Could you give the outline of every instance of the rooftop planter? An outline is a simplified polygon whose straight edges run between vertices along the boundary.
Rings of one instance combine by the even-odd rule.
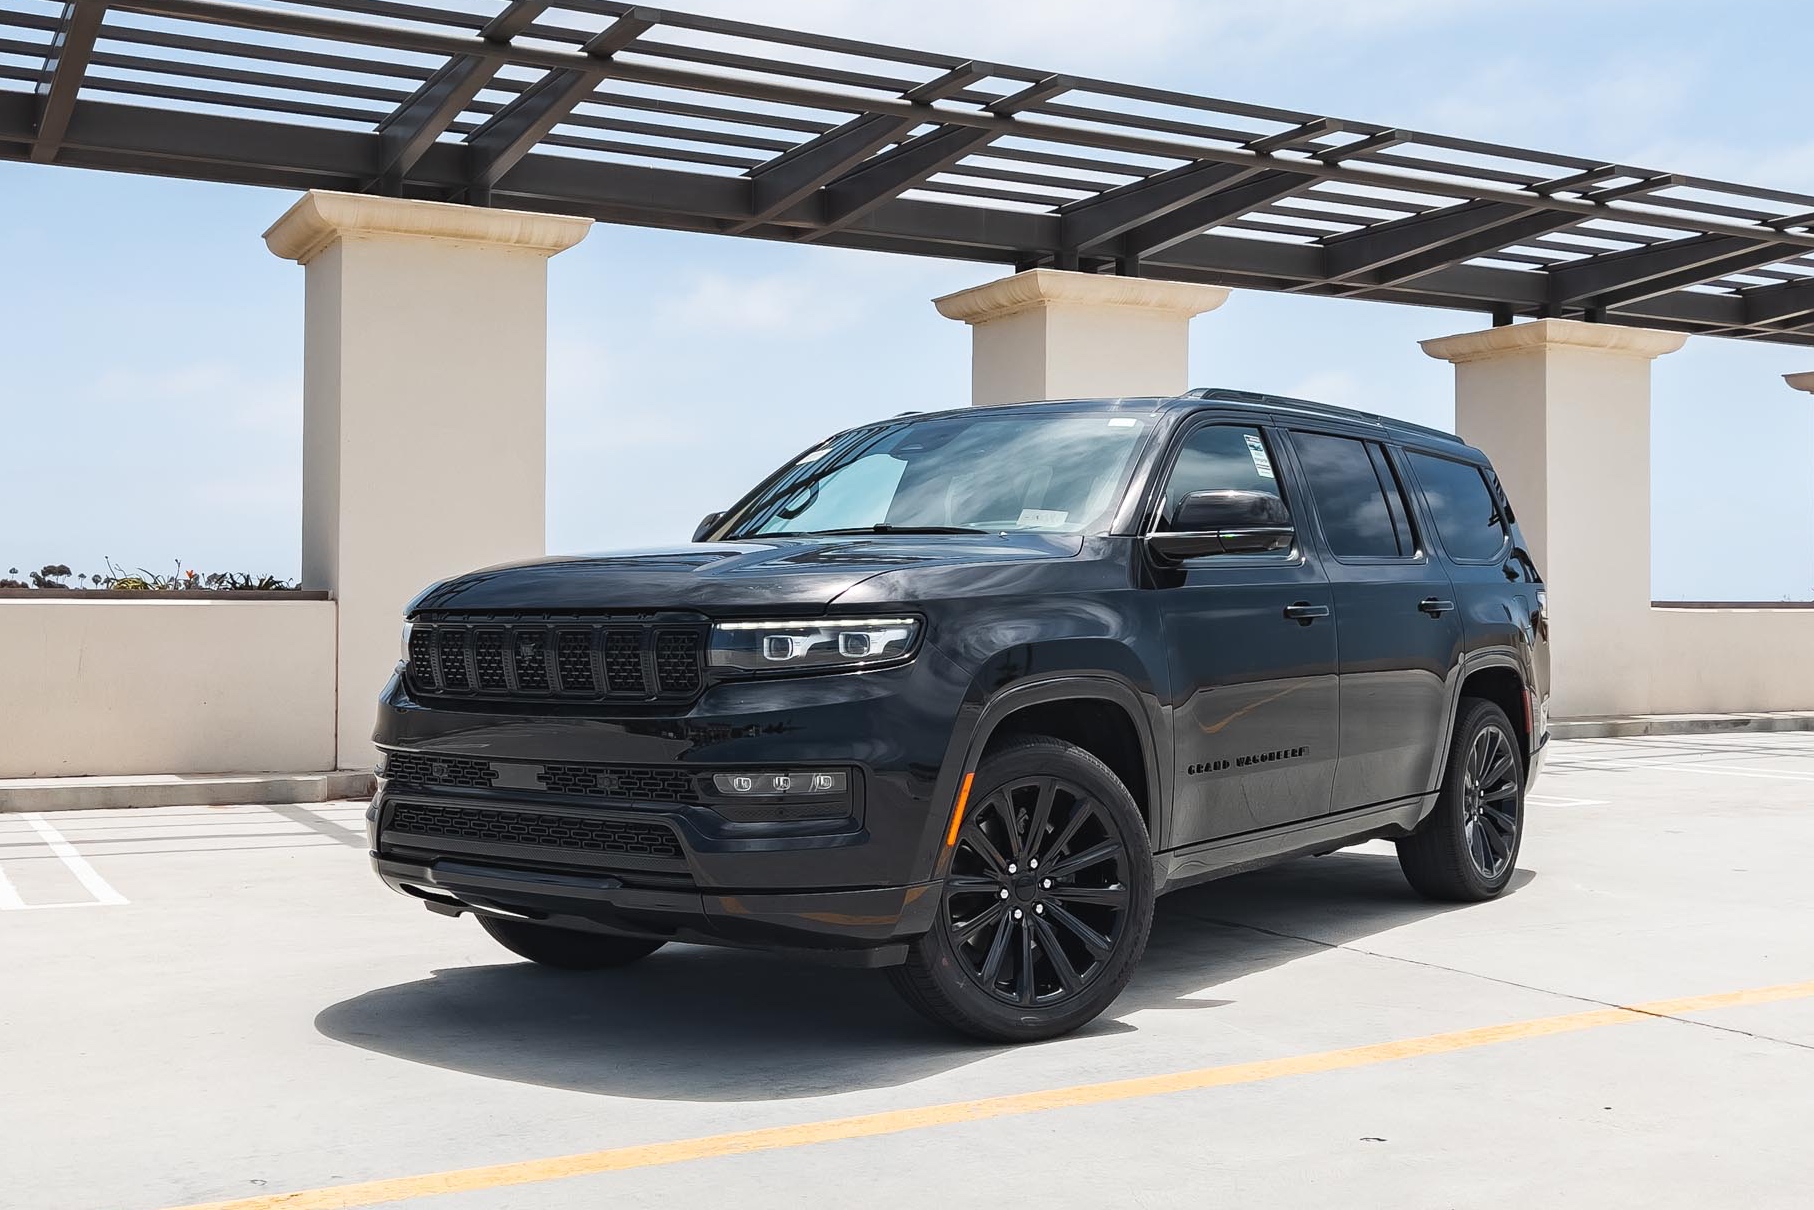
[[[142,569],[131,573],[107,560],[107,575],[75,574],[68,565],[54,564],[26,573],[11,567],[0,581],[0,600],[19,599],[107,600],[326,600],[331,594],[321,590],[303,590],[294,582],[271,576],[255,576],[243,573],[200,573],[177,564],[173,573],[166,575]]]

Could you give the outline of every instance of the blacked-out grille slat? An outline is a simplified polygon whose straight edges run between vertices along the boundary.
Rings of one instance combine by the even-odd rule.
[[[689,701],[704,688],[705,624],[665,617],[634,621],[611,618],[567,622],[554,618],[518,620],[490,614],[468,619],[443,617],[413,623],[406,669],[411,690],[419,697],[449,696],[509,700],[609,700],[651,703]]]
[[[411,752],[394,752],[387,755],[384,768],[387,780],[411,785],[477,789],[490,789],[497,778],[497,770],[491,762],[479,758],[435,755]]]
[[[550,688],[547,655],[547,632],[538,627],[517,627],[511,631],[507,645],[515,672],[515,679],[518,692],[524,694],[547,693]]]
[[[597,687],[593,667],[593,634],[590,630],[562,629],[557,632],[557,671],[563,691],[571,693],[594,693]]]
[[[679,694],[696,692],[700,685],[699,638],[697,632],[667,630],[658,632],[656,640],[656,658],[658,682],[662,692]]]
[[[461,691],[471,689],[471,682],[466,661],[467,633],[466,628],[436,628],[438,665],[441,685],[448,690]]]
[[[675,833],[663,823],[557,814],[508,809],[453,808],[404,801],[391,807],[385,832],[390,833],[546,848],[681,862],[685,860]]]
[[[473,631],[474,663],[478,688],[483,691],[503,691],[509,688],[505,675],[503,651],[506,636],[502,630],[494,628],[482,628]]]
[[[436,685],[435,658],[435,636],[433,631],[422,627],[413,627],[410,632],[408,647],[408,675],[417,686],[427,688]]]
[[[638,632],[616,629],[605,632],[604,659],[607,679],[613,693],[644,695],[647,689],[642,657],[644,636]]]
[[[550,792],[648,802],[682,802],[697,799],[694,777],[681,768],[564,764],[543,765],[536,777]]]

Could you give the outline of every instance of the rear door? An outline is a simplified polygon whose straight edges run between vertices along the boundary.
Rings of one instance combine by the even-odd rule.
[[[1334,779],[1333,809],[1340,812],[1434,790],[1440,772],[1452,681],[1460,662],[1463,634],[1454,589],[1447,571],[1418,532],[1400,471],[1381,443],[1351,435],[1294,428],[1290,436],[1299,472],[1311,499],[1336,609],[1339,648],[1340,752]]]
[[[1172,679],[1175,770],[1170,848],[1268,828],[1328,812],[1338,737],[1335,618],[1330,588],[1316,558],[1302,547],[1261,554],[1217,554],[1152,569],[1153,589],[1164,629]],[[1176,443],[1151,526],[1164,529],[1178,502],[1189,492],[1228,489],[1257,490],[1279,495],[1296,520],[1303,506],[1280,481],[1276,432],[1248,420],[1209,418],[1189,427]]]

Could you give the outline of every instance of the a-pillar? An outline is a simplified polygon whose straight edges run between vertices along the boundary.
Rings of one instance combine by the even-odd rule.
[[[972,403],[982,405],[1051,399],[1179,394],[1188,388],[1188,330],[1190,317],[1219,307],[1228,297],[1226,288],[1189,283],[1042,269],[1034,269],[933,300],[941,315],[972,325]]]
[[[584,238],[591,220],[312,190],[264,234],[271,252],[306,265],[304,357],[303,584],[332,591],[337,603],[337,768],[369,767],[375,754],[370,738],[378,695],[397,661],[404,606],[417,592],[441,577],[545,551],[546,261]]]
[[[1552,714],[1563,717],[1646,712],[1650,661],[1659,657],[1649,644],[1651,588],[1650,461],[1650,362],[1684,344],[1683,334],[1569,320],[1545,319],[1421,342],[1426,354],[1456,364],[1456,432],[1490,456],[1511,499],[1529,548],[1547,582],[1551,620]]]

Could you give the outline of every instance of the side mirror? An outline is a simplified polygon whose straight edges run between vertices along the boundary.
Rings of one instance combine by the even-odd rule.
[[[1215,554],[1267,552],[1289,548],[1296,534],[1288,512],[1280,498],[1267,492],[1227,489],[1189,493],[1179,504],[1168,528],[1148,535],[1148,545],[1155,555],[1167,560],[1178,560]]]
[[[699,542],[724,518],[724,513],[720,511],[707,514],[698,524],[691,539],[694,542]]]

